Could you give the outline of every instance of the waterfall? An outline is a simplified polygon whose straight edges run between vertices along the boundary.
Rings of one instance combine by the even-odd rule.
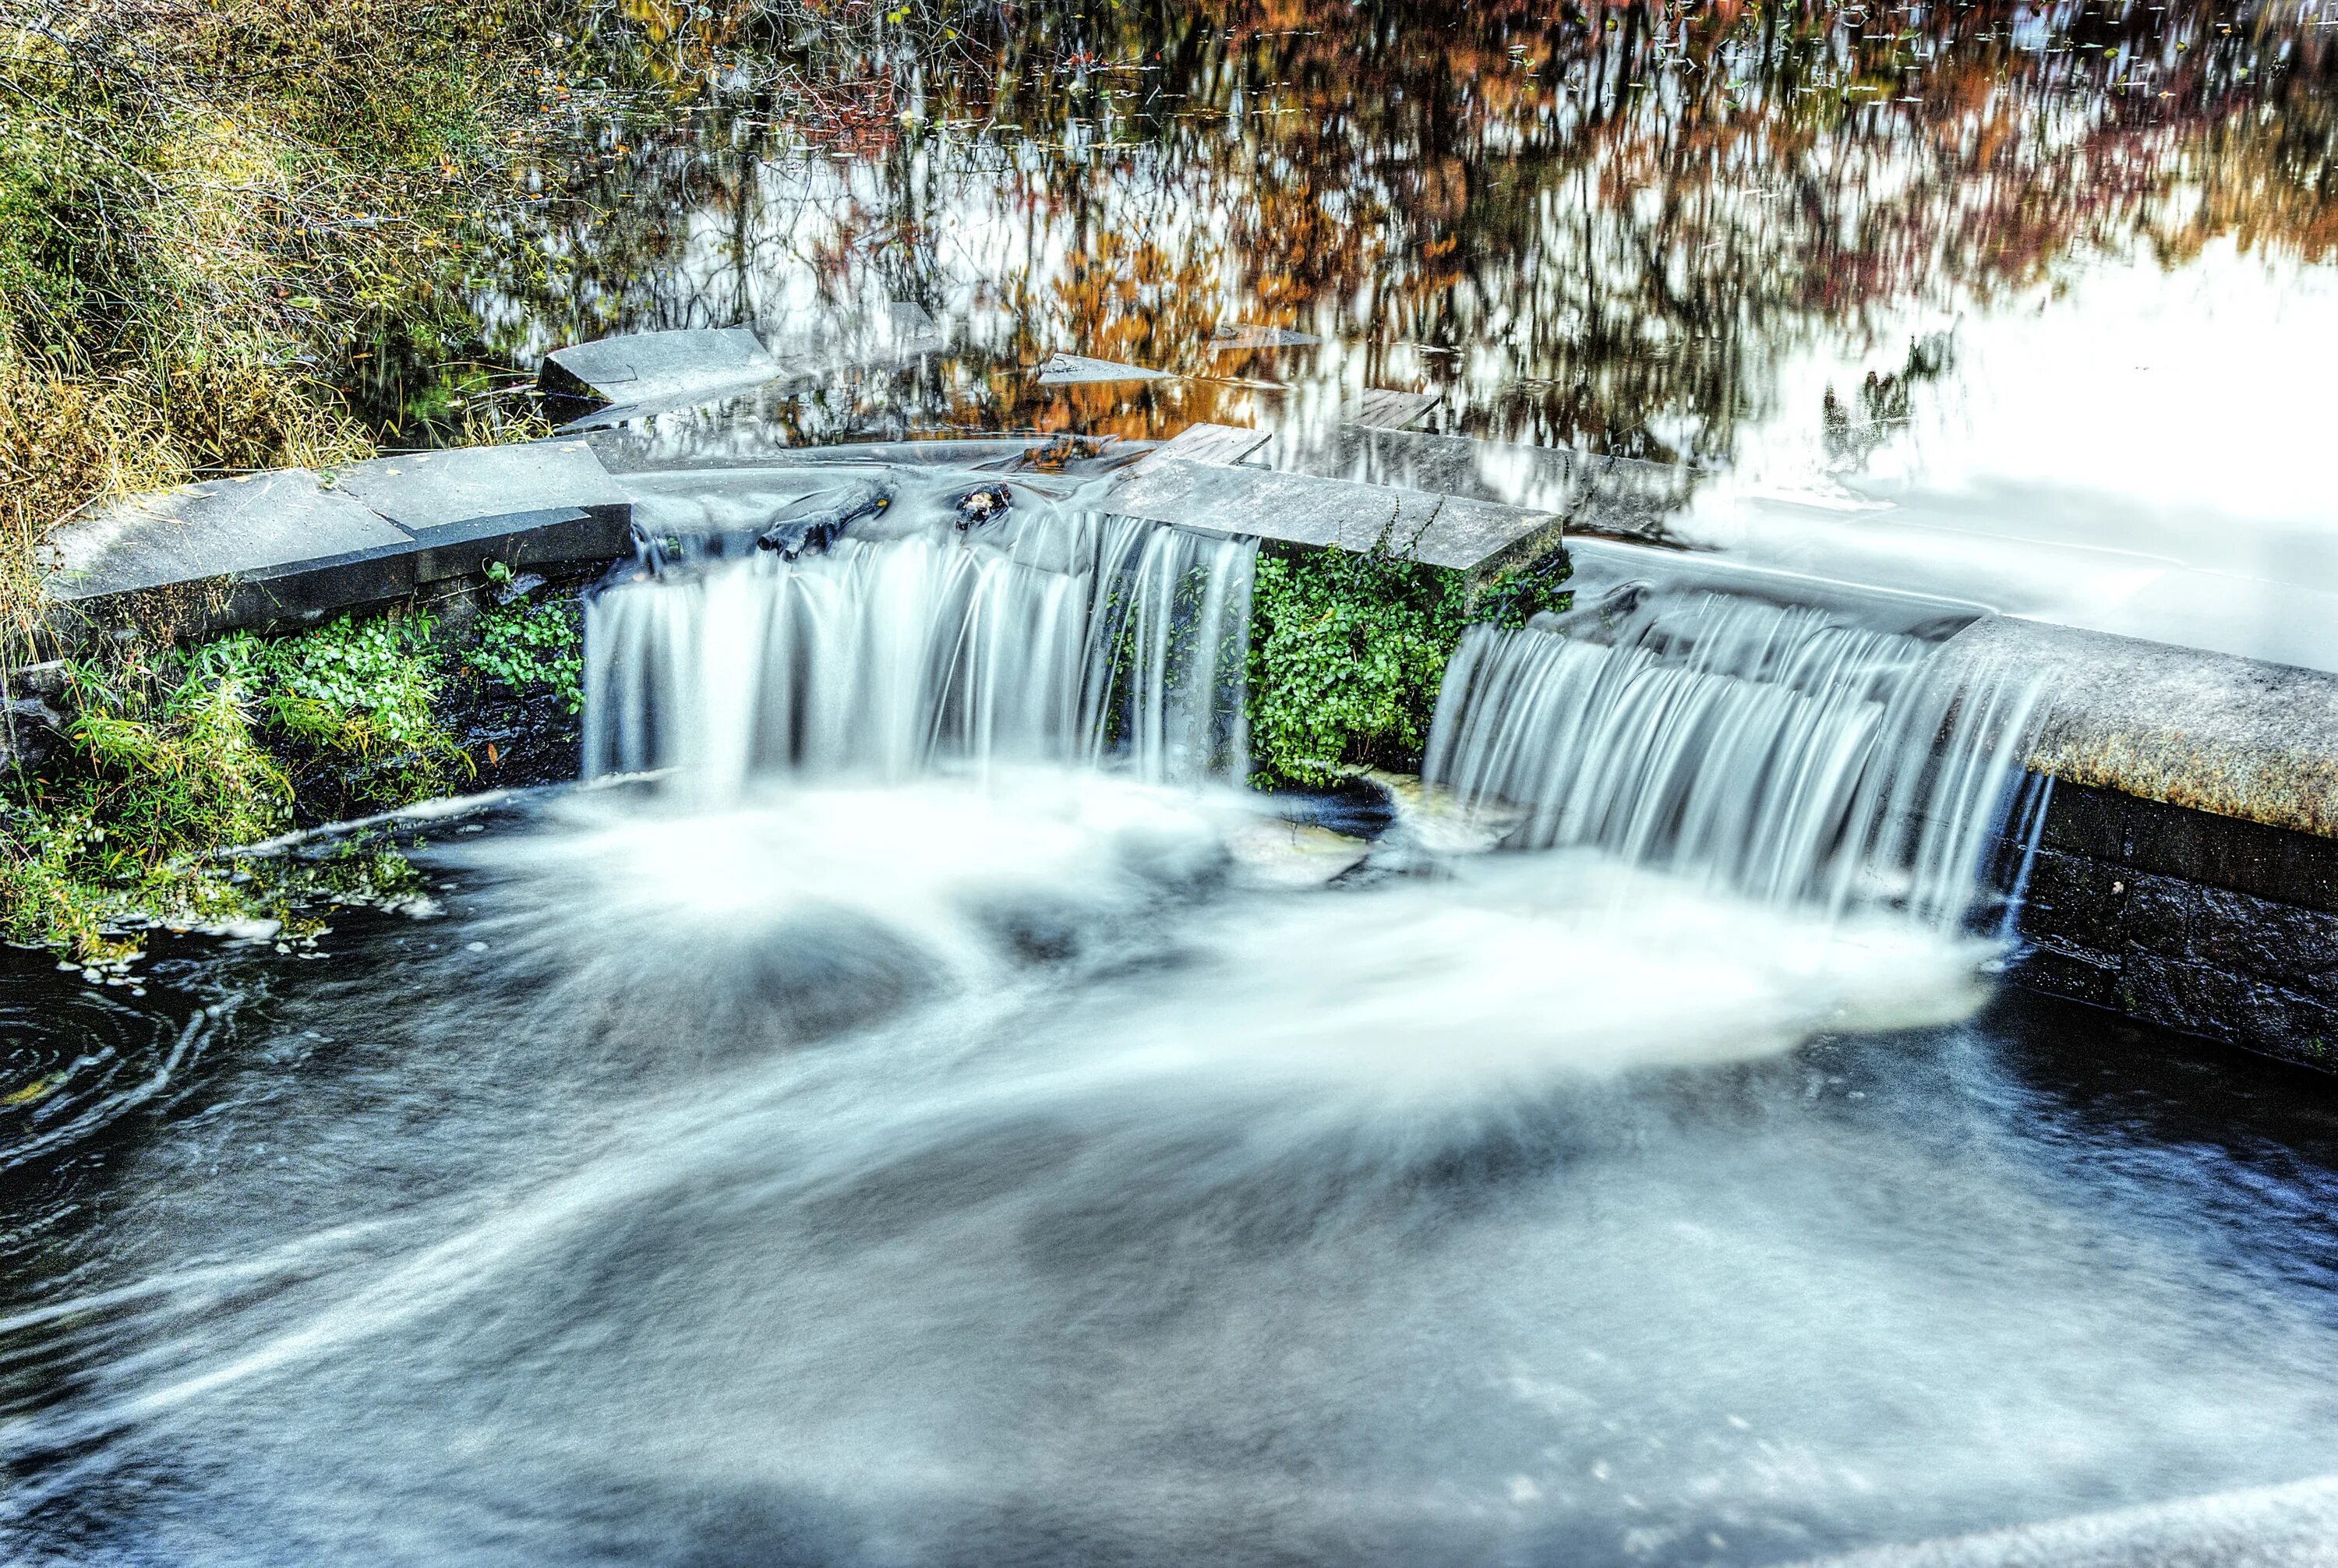
[[[821,554],[647,551],[644,564],[593,598],[586,613],[586,776],[674,768],[706,799],[728,799],[754,778],[789,772],[903,779],[938,767],[1054,760],[1125,766],[1149,781],[1239,780],[1248,766],[1243,695],[1254,541],[1208,537],[1154,523],[1039,505],[968,531],[944,511],[921,522],[850,533]]]
[[[1523,630],[1472,629],[1449,664],[1423,772],[1471,808],[1500,804],[1522,813],[1508,840],[1516,847],[1589,846],[1768,901],[1827,906],[1892,906],[1940,926],[1961,922],[2021,759],[2038,682],[1977,667],[1939,640],[1817,608],[1710,591],[1661,593],[1636,587],[1565,618],[1543,616]]]

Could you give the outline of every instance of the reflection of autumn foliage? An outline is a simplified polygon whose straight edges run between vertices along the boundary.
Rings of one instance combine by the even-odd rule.
[[[961,43],[970,66],[872,52],[855,69],[884,74],[910,122],[888,124],[849,181],[772,156],[770,134],[710,138],[703,125],[647,140],[624,201],[595,209],[569,246],[594,296],[624,301],[622,318],[666,324],[754,317],[770,279],[809,268],[838,302],[880,291],[954,309],[955,346],[976,364],[1027,364],[1056,347],[1186,370],[1250,368],[1206,352],[1211,327],[1229,318],[1291,325],[1362,346],[1335,374],[1374,380],[1443,378],[1467,428],[1654,456],[1722,457],[1771,383],[1771,361],[1819,329],[1882,330],[1912,302],[1950,306],[2053,280],[2074,257],[2137,249],[2179,262],[2216,239],[2297,261],[2338,260],[2338,33],[2275,11],[2187,2],[2162,11],[1987,3],[1952,11],[1659,5],[1591,6],[1527,0],[1214,0],[1174,8],[1064,2],[1017,8]],[[1069,407],[1111,429],[1151,428],[1237,396],[1205,385],[1042,401],[981,373],[925,389],[936,417],[1056,423]],[[783,101],[728,107],[739,125],[791,124]],[[945,244],[947,225],[978,207],[981,243]],[[791,202],[819,206],[818,238],[804,239]]]
[[[2310,260],[2338,256],[2331,57],[2314,32],[2207,5],[2111,17],[2071,5],[2038,11],[2000,4],[1930,15],[1712,6],[1553,7],[1528,0],[1391,0],[1333,9],[1315,0],[1217,0],[1166,32],[1122,29],[1100,54],[1129,70],[1023,76],[997,113],[1027,122],[1076,113],[1124,85],[1137,102],[1132,119],[1189,175],[1198,206],[1224,226],[1243,311],[1273,318],[1328,309],[1333,329],[1379,342],[1413,339],[1480,353],[1446,356],[1447,374],[1508,385],[1472,405],[1479,426],[1655,456],[1724,454],[1736,421],[1764,385],[1763,360],[1814,325],[1871,322],[1912,300],[1981,296],[2037,282],[2073,252],[2139,244],[2178,260],[2219,236]],[[1063,170],[1050,197],[1097,201],[1080,170]]]
[[[1052,288],[1062,342],[1086,354],[1123,362],[1183,369],[1197,368],[1199,348],[1216,324],[1217,247],[1207,235],[1186,244],[1174,256],[1154,239],[1105,230],[1069,258]]]

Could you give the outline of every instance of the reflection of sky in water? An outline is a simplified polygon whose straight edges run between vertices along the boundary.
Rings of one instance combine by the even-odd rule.
[[[1695,466],[1709,475],[1671,487],[1670,537],[1812,570],[1918,586],[2109,629],[2338,665],[2331,502],[2311,471],[2321,432],[2314,347],[2338,341],[2331,31],[2209,8],[1912,11],[1802,27],[1724,8],[1702,18],[1627,9],[1572,20],[1523,5],[1306,8],[1267,4],[1189,7],[1172,22],[1050,9],[958,83],[902,67],[877,129],[827,146],[773,141],[768,113],[691,112],[629,132],[629,154],[545,211],[576,264],[557,287],[494,286],[478,301],[498,350],[523,364],[558,342],[620,328],[752,322],[807,374],[742,408],[795,442],[1030,426],[1160,437],[1202,419],[1320,436],[1368,385],[1440,391],[1429,429]],[[1027,369],[1056,348],[1173,369],[1184,380],[1040,389]],[[1275,321],[1323,338],[1315,348],[1218,352],[1210,333],[1231,321]],[[904,356],[870,323],[896,299],[931,311],[941,346]],[[1488,455],[1480,488],[1539,504],[1514,456]],[[1646,533],[1647,520],[1586,517],[1595,531]]]

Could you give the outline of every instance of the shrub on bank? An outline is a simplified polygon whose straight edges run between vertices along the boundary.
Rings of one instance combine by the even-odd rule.
[[[426,611],[339,621],[298,634],[268,639],[240,632],[190,650],[150,654],[134,645],[97,662],[67,664],[63,740],[43,762],[0,772],[0,934],[88,959],[111,958],[139,946],[130,925],[145,916],[199,924],[258,916],[299,924],[302,901],[322,895],[349,899],[402,889],[411,879],[393,850],[367,845],[292,877],[225,854],[300,825],[408,804],[470,787],[480,768],[453,726],[454,711],[484,697],[547,696],[570,714],[581,708],[581,641],[573,601],[521,599],[482,614],[459,636]]]
[[[1253,781],[1260,786],[1327,787],[1358,767],[1413,770],[1425,746],[1445,666],[1468,623],[1482,620],[1516,627],[1540,610],[1559,604],[1564,556],[1526,571],[1503,574],[1474,592],[1466,573],[1417,562],[1383,549],[1366,553],[1309,549],[1261,554],[1256,568],[1248,683],[1249,730]]]

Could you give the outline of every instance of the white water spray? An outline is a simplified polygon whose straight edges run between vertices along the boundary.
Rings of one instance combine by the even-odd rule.
[[[1769,902],[1900,906],[1927,924],[1956,925],[1971,899],[1980,862],[2019,766],[2038,682],[1981,669],[1919,634],[1852,624],[1832,611],[1715,593],[1640,594],[1515,632],[1473,629],[1448,669],[1424,771],[1472,806],[1501,802],[1525,810],[1509,841],[1522,847],[1586,845]]]
[[[752,778],[784,773],[866,776],[898,781],[945,765],[1040,762],[1121,763],[1151,782],[1239,779],[1247,765],[1242,698],[1254,541],[1210,538],[1143,521],[1041,507],[968,535],[940,518],[837,542],[831,552],[790,560],[768,551],[643,575],[598,595],[588,611],[585,767],[588,777],[674,767],[708,799],[732,799]]]

